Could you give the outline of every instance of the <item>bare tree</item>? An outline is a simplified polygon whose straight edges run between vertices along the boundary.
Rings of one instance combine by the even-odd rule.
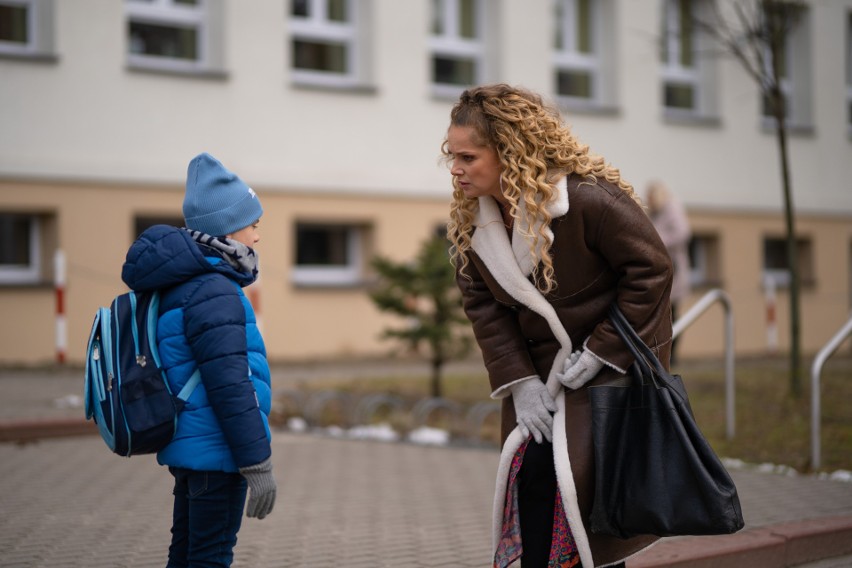
[[[766,111],[773,118],[780,161],[785,220],[787,260],[790,274],[789,290],[790,308],[790,390],[795,397],[801,394],[800,284],[795,227],[795,220],[789,160],[787,115],[788,105],[782,86],[787,46],[791,33],[800,20],[805,7],[803,2],[791,0],[732,0],[720,6],[721,0],[712,0],[712,17],[708,20],[697,20],[697,27],[710,35],[725,53],[732,55],[758,87],[763,98]]]

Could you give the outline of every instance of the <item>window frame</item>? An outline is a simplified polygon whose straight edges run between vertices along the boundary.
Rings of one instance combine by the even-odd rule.
[[[126,45],[125,54],[128,67],[134,69],[192,74],[221,72],[223,54],[221,27],[216,25],[220,18],[221,0],[199,0],[196,6],[179,5],[175,0],[125,0]],[[197,58],[193,60],[135,53],[131,52],[130,23],[135,22],[177,28],[194,28],[196,32],[196,44]]]
[[[306,287],[341,288],[359,286],[363,284],[365,280],[364,260],[367,256],[365,249],[368,228],[362,224],[350,222],[329,222],[302,220],[294,223],[294,250],[290,281],[297,287]],[[310,227],[315,229],[346,230],[346,263],[341,265],[298,265],[299,229],[302,227]]]
[[[707,34],[702,31],[699,22],[705,25],[713,25],[715,16],[711,0],[686,0],[689,5],[691,26],[690,30],[691,46],[690,66],[683,66],[682,58],[681,0],[662,0],[661,11],[660,53],[659,57],[660,97],[659,104],[665,120],[677,123],[695,123],[713,125],[720,123],[719,110],[719,101],[716,60],[705,55],[712,50],[715,41]],[[667,87],[671,86],[684,85],[691,87],[693,99],[691,108],[668,106],[666,100]]]
[[[847,119],[847,133],[850,139],[852,139],[852,10],[846,13],[847,18],[846,27],[846,45],[847,49],[846,56],[846,88],[845,95]]]
[[[768,234],[763,236],[762,243],[761,272],[762,282],[773,281],[776,288],[789,288],[791,280],[789,265],[785,268],[767,268],[767,246],[771,240],[782,248],[786,263],[786,236]],[[814,239],[805,235],[796,236],[796,258],[801,286],[815,286],[815,263]]]
[[[28,218],[29,224],[29,263],[24,265],[0,264],[0,285],[39,284],[43,279],[42,244],[42,224],[40,216],[36,214],[2,211],[2,214]]]
[[[458,17],[461,0],[434,0],[430,3],[429,36],[428,44],[430,77],[429,81],[433,95],[440,98],[455,98],[468,87],[485,82],[486,72],[486,41],[487,37],[486,12],[486,3],[482,0],[473,0],[473,11],[474,39],[463,38],[460,33],[460,22]],[[460,85],[448,83],[437,83],[431,74],[437,57],[462,60],[470,60],[474,62],[473,81],[470,85]],[[441,22],[442,33],[436,34],[432,26],[436,20]],[[434,11],[439,3],[441,8],[439,14]]]
[[[163,224],[176,227],[185,227],[185,220],[181,215],[170,212],[164,213],[136,213],[133,218],[131,234],[131,240],[135,241],[142,232],[155,225]]]
[[[345,88],[357,87],[365,82],[365,66],[362,61],[363,45],[361,2],[357,0],[344,0],[349,18],[347,22],[337,22],[327,18],[327,0],[306,0],[309,4],[309,17],[294,16],[291,8],[288,12],[288,30],[291,60],[288,64],[289,71],[294,84],[300,85]],[[294,44],[298,39],[322,43],[343,44],[346,48],[346,73],[331,71],[300,69],[294,67],[292,59],[294,48]]]
[[[718,233],[697,231],[692,234],[688,247],[689,261],[689,278],[692,288],[705,288],[721,286],[722,281],[720,255],[720,237]]]
[[[557,98],[569,106],[599,106],[602,102],[602,62],[601,54],[602,16],[603,10],[600,2],[593,0],[589,2],[590,15],[589,32],[591,34],[590,53],[584,53],[579,50],[576,30],[578,26],[577,17],[579,9],[578,0],[553,0],[553,9],[557,12],[554,16],[555,34],[560,32],[563,38],[562,47],[553,46],[552,55],[552,63],[555,77],[562,71],[578,71],[588,73],[591,85],[591,93],[589,97],[574,96],[560,93],[558,89],[558,81],[554,88]]]
[[[781,78],[779,86],[783,97],[785,109],[785,119],[791,132],[809,132],[813,130],[812,90],[811,59],[812,48],[811,33],[811,11],[808,5],[790,5],[800,11],[796,23],[786,35],[784,48],[785,76]],[[774,131],[776,124],[773,116],[766,113],[767,107],[762,89],[761,92],[760,119],[763,130]],[[764,62],[766,76],[771,76],[772,57],[766,45]]]
[[[52,60],[56,58],[53,52],[54,48],[54,0],[0,0],[0,4],[12,7],[27,7],[27,29],[28,37],[26,43],[22,43],[6,41],[0,41],[0,57],[18,57],[30,59],[45,59]]]
[[[666,112],[683,113],[691,115],[696,113],[701,108],[702,96],[701,84],[696,53],[696,32],[694,24],[690,32],[690,43],[689,48],[692,65],[687,67],[681,63],[684,56],[683,43],[683,30],[681,25],[685,18],[681,12],[684,2],[688,3],[691,11],[695,9],[693,0],[664,0],[664,31],[662,40],[665,45],[661,73],[662,77],[664,94],[670,84],[687,85],[692,88],[693,96],[693,104],[691,108],[671,107],[666,105],[665,96],[663,98],[663,104]]]

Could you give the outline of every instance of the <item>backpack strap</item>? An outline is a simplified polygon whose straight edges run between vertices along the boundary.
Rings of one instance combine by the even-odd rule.
[[[158,290],[153,292],[151,300],[148,308],[146,325],[148,326],[149,337],[157,338],[155,330],[159,317],[159,312],[160,292]],[[201,381],[200,369],[196,369],[187,382],[178,394],[176,398],[186,402]],[[157,367],[160,368],[161,364],[155,338],[151,343],[152,356]],[[137,354],[139,353],[137,331],[135,325],[133,329],[134,342]],[[135,313],[136,311],[136,301],[135,294],[131,292],[131,303],[134,313],[134,321],[136,321]]]
[[[200,370],[196,368],[196,369],[179,393],[176,397],[185,402],[191,395],[200,382],[201,380]]]

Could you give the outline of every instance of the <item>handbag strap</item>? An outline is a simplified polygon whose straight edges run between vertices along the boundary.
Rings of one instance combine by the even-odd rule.
[[[610,320],[618,333],[635,358],[635,362],[640,368],[642,376],[650,378],[656,385],[666,387],[676,395],[678,399],[683,399],[680,391],[669,384],[672,380],[670,374],[663,366],[656,355],[638,335],[617,305],[613,303],[609,309]]]

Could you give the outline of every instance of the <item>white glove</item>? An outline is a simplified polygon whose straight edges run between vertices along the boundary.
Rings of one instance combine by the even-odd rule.
[[[549,393],[545,385],[539,378],[535,377],[516,383],[510,387],[512,395],[518,424],[525,439],[532,435],[537,443],[542,443],[542,439],[546,438],[548,442],[552,441],[552,435],[553,417],[551,413],[557,410],[556,403]]]
[[[570,357],[565,360],[563,372],[558,374],[557,377],[562,385],[570,389],[575,390],[580,388],[597,375],[604,365],[598,358],[586,348],[582,352],[578,351],[572,353]]]

